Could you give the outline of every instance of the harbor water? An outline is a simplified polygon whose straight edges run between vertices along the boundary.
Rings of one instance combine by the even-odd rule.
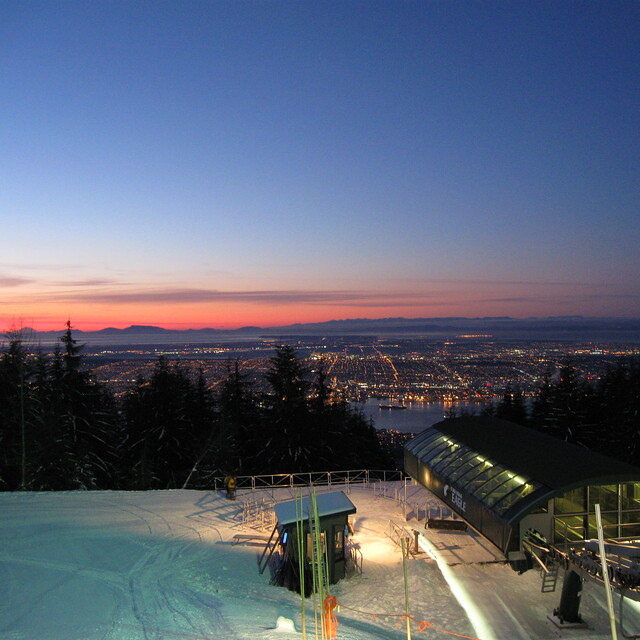
[[[453,407],[457,412],[465,411],[471,413],[480,413],[483,404],[462,402],[454,403],[434,402],[430,403],[412,402],[403,403],[404,409],[398,409],[380,408],[380,405],[395,405],[396,403],[389,399],[382,399],[370,398],[365,401],[352,403],[352,407],[362,412],[367,418],[371,418],[376,429],[391,429],[407,433],[417,433],[444,419]]]

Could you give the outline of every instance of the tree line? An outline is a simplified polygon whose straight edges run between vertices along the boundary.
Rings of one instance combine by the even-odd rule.
[[[11,332],[0,356],[0,490],[151,489],[207,487],[212,477],[229,474],[248,475],[369,468],[382,469],[394,467],[391,457],[381,448],[374,426],[346,402],[334,397],[322,368],[312,373],[304,366],[292,346],[277,347],[266,374],[269,392],[256,393],[237,362],[229,362],[227,375],[213,394],[200,370],[195,376],[181,365],[159,357],[148,379],[141,377],[118,399],[83,366],[82,347],[74,340],[70,323],[53,354],[30,355],[20,332]]]
[[[633,359],[622,359],[595,381],[589,381],[580,376],[577,369],[570,363],[564,364],[555,375],[546,374],[534,398],[528,403],[519,386],[508,384],[500,401],[483,409],[482,415],[490,415],[530,427],[558,438],[640,467],[640,360]]]
[[[19,331],[9,334],[0,355],[0,490],[150,489],[206,487],[212,477],[232,473],[246,475],[368,468],[394,468],[394,461],[383,447],[371,422],[332,392],[321,366],[315,373],[307,369],[291,346],[277,347],[266,374],[269,392],[257,394],[237,361],[228,363],[227,374],[213,394],[200,370],[196,374],[160,356],[148,379],[141,377],[118,399],[83,366],[82,347],[77,344],[69,324],[53,354],[30,354]],[[621,361],[595,381],[584,380],[570,363],[556,373],[545,376],[534,399],[527,399],[517,385],[508,384],[500,401],[484,408],[481,413],[516,422],[640,467],[640,361],[632,359]]]

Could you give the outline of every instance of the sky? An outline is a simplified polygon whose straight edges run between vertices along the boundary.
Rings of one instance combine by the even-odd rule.
[[[24,325],[43,330],[63,328],[68,318],[80,330],[150,324],[171,328],[270,326],[345,318],[574,315],[640,318],[640,2],[618,0],[545,2],[366,0],[162,1],[7,0],[0,7],[0,330]]]

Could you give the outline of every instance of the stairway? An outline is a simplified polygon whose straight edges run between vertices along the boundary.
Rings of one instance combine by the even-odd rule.
[[[559,568],[559,564],[555,562],[551,562],[550,566],[547,567],[548,573],[541,570],[542,578],[541,593],[548,593],[555,592],[558,579]]]
[[[270,536],[258,561],[260,576],[262,574],[268,565],[270,559],[277,546],[281,541],[281,531],[276,537],[275,535],[278,530],[278,527],[276,523]]]

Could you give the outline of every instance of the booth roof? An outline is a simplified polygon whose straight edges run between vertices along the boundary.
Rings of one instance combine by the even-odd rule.
[[[356,512],[356,508],[343,491],[315,495],[319,517],[341,514],[349,515]],[[310,497],[305,497],[301,499],[287,501],[276,504],[274,508],[279,525],[284,525],[296,522],[297,515],[302,517],[302,519],[308,519],[309,515],[309,511]]]

